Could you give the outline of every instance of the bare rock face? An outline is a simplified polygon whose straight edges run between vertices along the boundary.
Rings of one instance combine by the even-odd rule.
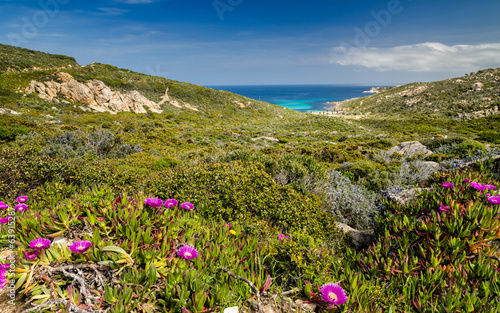
[[[485,117],[492,115],[500,114],[500,105],[492,108],[479,111],[477,111],[470,113],[457,113],[454,117],[455,119],[462,120],[468,120]]]
[[[160,105],[166,102],[155,103],[145,97],[137,91],[131,91],[124,94],[110,89],[104,82],[97,80],[88,81],[84,84],[75,80],[70,74],[58,71],[53,75],[61,82],[53,81],[44,82],[31,81],[25,92],[28,93],[37,93],[39,97],[46,100],[58,102],[57,97],[62,97],[72,102],[84,104],[93,110],[99,112],[108,112],[113,114],[124,111],[138,113],[147,113],[146,107],[151,111],[157,113],[161,113]],[[166,94],[166,100],[171,102],[167,93]],[[87,108],[81,107],[85,110]]]
[[[398,144],[398,145],[391,148],[387,151],[388,155],[391,155],[396,152],[407,157],[411,157],[417,154],[422,154],[425,156],[427,156],[433,153],[431,150],[427,149],[427,147],[417,141],[414,141],[410,142],[405,142]]]
[[[362,231],[357,230],[344,223],[336,222],[336,226],[346,234],[350,239],[353,245],[358,249],[364,248],[368,246],[374,241],[375,237],[374,235],[368,232]]]

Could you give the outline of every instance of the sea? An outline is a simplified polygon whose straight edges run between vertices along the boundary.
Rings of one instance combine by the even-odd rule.
[[[214,89],[227,91],[245,96],[252,99],[264,101],[291,109],[300,112],[317,112],[322,111],[333,106],[333,105],[326,102],[336,102],[348,99],[362,97],[370,95],[370,93],[365,93],[375,86],[349,85],[240,85],[233,85],[229,86],[206,86]]]

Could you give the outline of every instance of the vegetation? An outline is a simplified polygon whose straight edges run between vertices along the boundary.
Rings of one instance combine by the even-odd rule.
[[[0,45],[0,201],[0,223],[1,249],[13,250],[10,236],[15,229],[15,272],[14,276],[18,303],[42,312],[92,312],[219,312],[230,306],[238,306],[244,311],[256,311],[271,306],[284,311],[301,311],[300,299],[319,311],[350,312],[498,312],[500,308],[499,254],[494,241],[500,239],[497,198],[500,181],[491,159],[461,168],[457,165],[498,154],[499,114],[466,121],[453,119],[455,113],[479,110],[498,102],[496,70],[486,70],[455,80],[397,87],[351,102],[353,109],[373,113],[359,120],[303,114],[242,96],[95,63],[81,67],[71,58]],[[80,82],[96,79],[121,92],[136,90],[152,101],[159,101],[167,88],[170,97],[199,110],[163,104],[163,113],[101,113],[82,111],[80,103],[49,101],[23,92],[31,80],[51,81],[56,70],[69,73]],[[337,229],[336,221],[373,233],[375,240],[369,247],[357,251],[345,235]],[[434,152],[429,155],[389,155],[384,151],[402,141],[418,140]],[[391,201],[385,196],[414,187],[427,188],[407,206]],[[330,306],[323,293],[328,283],[337,283],[346,294],[347,302]],[[438,162],[442,171],[428,177],[423,170],[427,161]],[[475,109],[464,109],[451,99],[470,99]],[[477,80],[483,83],[482,91],[468,91]],[[433,103],[403,104],[417,97]],[[32,247],[47,242],[36,238],[46,238],[51,245],[37,250]],[[422,86],[426,90],[413,94],[401,94]]]

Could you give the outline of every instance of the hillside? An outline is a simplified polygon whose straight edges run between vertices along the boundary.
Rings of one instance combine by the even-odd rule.
[[[427,83],[413,83],[392,88],[367,97],[343,102],[343,106],[359,112],[377,114],[396,114],[401,115],[409,113],[424,113],[434,116],[463,118],[465,116],[460,113],[471,113],[490,109],[497,110],[495,114],[499,114],[498,109],[500,102],[500,68],[498,69],[486,69],[458,78],[452,78],[442,81]],[[483,117],[480,115],[474,116],[470,117]]]

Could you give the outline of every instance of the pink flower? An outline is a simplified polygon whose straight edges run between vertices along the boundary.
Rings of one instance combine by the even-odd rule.
[[[23,203],[27,201],[28,200],[28,196],[19,196],[21,197],[17,197],[16,200],[18,203]]]
[[[439,211],[440,210],[444,212],[449,212],[449,209],[451,209],[447,206],[443,206],[445,207],[439,207]]]
[[[24,254],[25,258],[28,260],[33,260],[38,257],[39,253],[39,251],[35,250],[33,251],[29,251]]]
[[[8,216],[4,218],[0,218],[0,223],[3,224],[7,224],[11,218],[11,216]]]
[[[183,208],[187,210],[191,210],[195,207],[194,206],[192,203],[188,202],[185,202],[181,203],[181,208]]]
[[[289,237],[281,233],[278,235],[278,239],[281,241],[283,241],[283,239],[289,239]]]
[[[336,284],[330,283],[322,286],[320,290],[322,297],[324,302],[328,303],[332,308],[333,306],[334,305],[340,305],[346,302],[347,302],[348,299],[343,288]]]
[[[48,247],[51,243],[52,242],[48,239],[42,238],[38,238],[33,240],[32,240],[29,245],[29,247],[36,250],[40,250]]]
[[[500,204],[500,196],[491,196],[493,197],[489,197],[488,200],[490,203],[495,204]]]
[[[28,206],[27,205],[23,203],[20,203],[15,206],[15,211],[19,212],[23,212],[27,210],[28,208]]]
[[[80,254],[85,253],[89,248],[92,244],[90,241],[82,240],[84,241],[76,241],[71,245],[69,246],[69,250],[75,253]]]
[[[468,179],[464,179],[463,182],[466,183],[471,181]]]
[[[0,201],[0,209],[5,209],[9,208],[9,205],[6,204],[2,201]]]
[[[198,251],[194,248],[190,246],[182,246],[177,252],[178,255],[182,258],[188,260],[198,257]]]
[[[476,182],[472,182],[471,181],[470,186],[473,188],[480,191],[484,191],[485,188],[486,187],[481,184]]]
[[[490,190],[497,190],[497,187],[493,185],[486,184],[485,186],[484,184],[485,189]]]
[[[454,188],[454,185],[453,184],[449,182],[446,182],[442,184],[443,187],[448,188]]]
[[[157,208],[162,206],[163,204],[163,200],[156,198],[148,198],[145,200],[145,204],[149,205],[149,206]]]
[[[175,199],[169,199],[165,201],[164,206],[168,208],[170,208],[176,206],[178,203],[179,202]]]

